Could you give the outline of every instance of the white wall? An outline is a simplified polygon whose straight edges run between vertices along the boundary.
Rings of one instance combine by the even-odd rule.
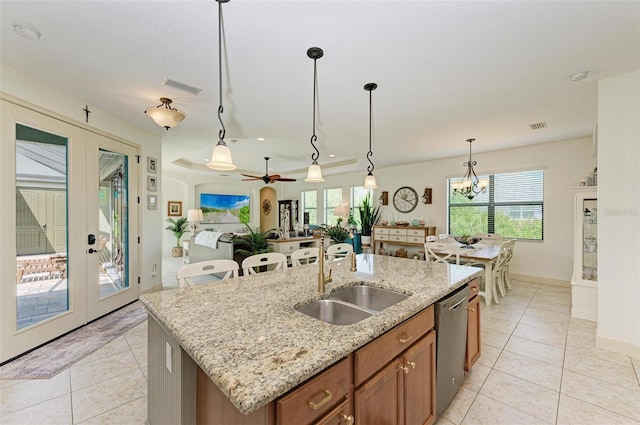
[[[562,281],[568,284],[571,278],[573,259],[573,195],[570,188],[579,185],[579,179],[584,177],[595,164],[592,154],[592,138],[586,138],[476,154],[472,156],[478,163],[476,171],[483,174],[491,172],[504,172],[541,167],[545,168],[544,213],[544,242],[518,241],[516,251],[511,269],[512,273]],[[374,173],[379,187],[374,193],[376,201],[382,189],[389,191],[389,205],[382,208],[382,218],[401,220],[425,219],[428,226],[437,226],[437,232],[442,233],[447,229],[446,177],[461,177],[465,170],[463,164],[468,157],[456,157],[407,165],[384,168],[376,168]],[[282,185],[279,199],[300,199],[300,191],[319,188],[319,211],[323,209],[322,189],[343,187],[343,204],[347,204],[350,186],[363,186],[366,170],[362,172],[328,176],[323,184],[312,184],[299,182]],[[393,207],[391,197],[400,186],[411,186],[421,196],[425,187],[433,188],[433,203],[429,205],[421,204],[410,214],[400,213]],[[480,139],[475,146],[481,145]]]
[[[142,159],[146,160],[146,156],[152,156],[158,159],[160,165],[161,155],[161,141],[160,137],[132,125],[105,112],[96,107],[90,105],[91,114],[89,124],[85,124],[85,114],[83,110],[86,101],[67,94],[33,79],[27,75],[4,63],[0,63],[0,86],[3,93],[9,95],[69,118],[68,121],[84,128],[99,130],[134,143],[141,146]],[[141,209],[142,213],[141,228],[141,293],[153,290],[161,289],[161,272],[152,277],[152,266],[157,264],[157,270],[161,270],[162,261],[161,254],[161,232],[157,231],[161,227],[162,211],[160,207],[156,210],[146,210],[146,163],[140,167],[142,171],[140,178],[144,189],[140,192],[143,200]],[[9,186],[2,182],[0,191]]]
[[[598,346],[633,355],[640,358],[640,265],[640,191],[637,184],[640,159],[640,69],[631,73],[603,80],[598,83],[598,292]]]

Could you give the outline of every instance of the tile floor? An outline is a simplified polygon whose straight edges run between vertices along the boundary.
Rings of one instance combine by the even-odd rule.
[[[513,282],[513,289],[500,305],[482,306],[482,355],[450,406],[437,421],[438,425],[462,424],[511,425],[557,424],[640,424],[640,360],[595,348],[595,323],[570,318],[570,289],[524,282]],[[43,380],[0,381],[0,423],[4,425],[15,424],[144,424],[146,419],[147,371],[146,323],[143,323],[51,379]],[[163,280],[173,286],[176,278],[170,275],[182,265],[180,260],[167,260],[168,266],[163,272]]]

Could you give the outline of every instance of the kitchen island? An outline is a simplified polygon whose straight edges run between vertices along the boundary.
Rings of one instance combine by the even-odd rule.
[[[333,279],[323,295],[317,292],[317,265],[290,268],[282,272],[269,272],[193,287],[144,294],[141,299],[149,312],[149,421],[151,425],[159,423],[187,423],[195,420],[195,375],[198,370],[204,373],[240,413],[247,415],[262,409],[276,399],[411,317],[424,310],[439,299],[478,276],[482,269],[366,254],[357,255],[357,272],[350,272],[348,260],[330,263]],[[371,317],[349,326],[331,325],[298,312],[295,307],[326,297],[330,292],[359,283],[409,294],[407,299]],[[152,328],[160,328],[162,335]]]

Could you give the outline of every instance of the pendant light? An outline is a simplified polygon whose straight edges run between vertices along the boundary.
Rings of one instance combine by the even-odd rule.
[[[323,50],[318,47],[312,47],[307,50],[307,56],[314,60],[314,71],[313,94],[313,133],[311,137],[310,142],[315,152],[313,152],[311,156],[312,162],[308,169],[308,175],[304,180],[307,182],[324,182],[325,180],[322,176],[321,169],[317,161],[319,157],[319,152],[314,142],[318,139],[315,133],[315,124],[316,114],[315,110],[316,106],[317,78],[317,70],[316,61],[323,56]]]
[[[367,189],[376,189],[378,188],[375,177],[372,173],[375,167],[371,159],[372,155],[373,157],[372,148],[372,91],[377,88],[377,83],[368,83],[364,85],[364,89],[369,92],[369,102],[370,106],[369,111],[369,150],[366,156],[370,164],[367,168],[368,173],[365,179],[364,188]]]
[[[153,119],[156,123],[167,130],[179,124],[185,117],[184,113],[170,106],[172,102],[170,98],[160,97],[161,104],[155,107],[148,108],[145,113]]]
[[[224,140],[226,132],[222,118],[223,109],[222,94],[222,4],[227,2],[230,0],[216,0],[218,3],[218,35],[219,41],[218,45],[219,61],[219,87],[220,103],[218,109],[218,118],[222,127],[219,133],[219,139],[213,150],[210,162],[206,166],[212,169],[222,171],[228,171],[235,170],[237,167],[233,163],[230,149],[226,144]]]
[[[467,170],[461,181],[452,182],[451,185],[454,194],[459,194],[471,200],[477,195],[481,193],[485,193],[489,183],[489,179],[479,179],[473,167],[478,163],[472,159],[471,143],[476,140],[472,138],[466,140],[469,144],[469,160],[462,165],[467,166]]]

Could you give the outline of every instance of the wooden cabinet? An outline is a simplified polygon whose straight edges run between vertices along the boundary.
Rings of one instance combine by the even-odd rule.
[[[295,237],[297,238],[279,239],[268,239],[269,246],[272,248],[273,252],[277,252],[282,253],[288,257],[290,256],[292,252],[302,248],[315,247],[319,247],[321,240],[319,237]]]
[[[378,338],[357,351],[354,360],[355,383],[357,387],[355,394],[355,424],[399,424],[414,425],[430,424],[435,421],[435,359],[436,355],[433,307],[427,309]]]
[[[574,265],[571,283],[572,287],[572,300],[571,315],[577,318],[595,321],[597,317],[597,235],[597,223],[598,219],[597,208],[597,188],[593,186],[573,188],[574,194]]]
[[[475,278],[469,285],[468,321],[467,328],[467,341],[465,363],[465,371],[469,372],[481,354],[481,323],[480,298],[478,295],[480,278]]]
[[[293,231],[298,222],[298,200],[279,200],[278,203],[278,213],[279,211],[278,220],[278,224],[279,228],[283,228],[283,227],[289,231]]]
[[[436,227],[410,226],[373,226],[372,239],[374,249],[374,253],[386,244],[423,247],[426,240],[426,236],[435,235]]]

